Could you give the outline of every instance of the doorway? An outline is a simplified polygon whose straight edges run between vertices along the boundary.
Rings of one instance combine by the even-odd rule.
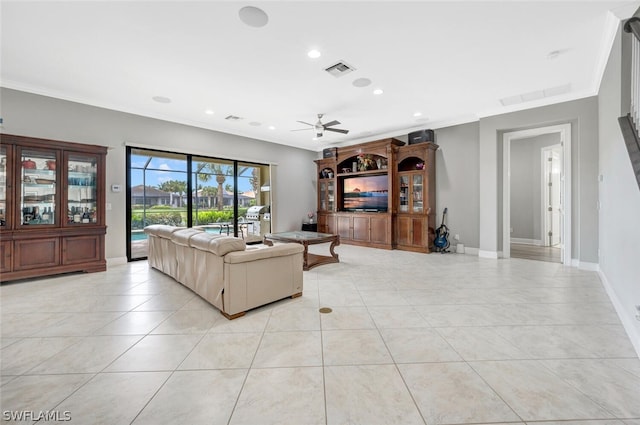
[[[571,124],[565,124],[504,133],[503,139],[503,258],[514,257],[571,264],[571,203],[566,201],[571,199]]]

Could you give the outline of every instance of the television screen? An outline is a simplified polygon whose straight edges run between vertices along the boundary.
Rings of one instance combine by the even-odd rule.
[[[351,177],[343,179],[343,210],[348,211],[369,211],[374,212],[387,211],[388,207],[388,179],[386,175],[374,175],[372,176]]]

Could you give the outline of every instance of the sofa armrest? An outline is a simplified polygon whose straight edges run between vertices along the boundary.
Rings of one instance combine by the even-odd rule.
[[[285,243],[283,244],[278,244],[271,247],[250,250],[230,252],[224,256],[224,262],[230,264],[241,263],[263,259],[292,255],[297,253],[301,253],[304,251],[304,247],[300,244],[294,243]]]

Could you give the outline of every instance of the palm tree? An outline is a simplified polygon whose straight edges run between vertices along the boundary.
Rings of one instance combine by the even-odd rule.
[[[207,202],[208,208],[211,208],[211,199],[212,197],[216,197],[217,193],[217,188],[216,188],[212,186],[206,186],[201,189],[200,193],[202,197],[206,197],[207,198]]]
[[[252,171],[252,176],[250,179],[250,183],[252,187],[254,194],[256,194],[256,198],[259,190],[259,168],[253,166]]]
[[[158,185],[157,188],[165,192],[174,193],[178,193],[179,197],[179,207],[182,207],[182,194],[186,192],[186,188],[187,184],[186,181],[172,180],[168,180]]]
[[[218,163],[198,163],[196,168],[198,179],[204,182],[209,181],[215,174],[216,183],[218,184],[217,193],[217,209],[222,211],[224,204],[224,188],[223,186],[227,177],[233,175],[233,165],[225,165]]]

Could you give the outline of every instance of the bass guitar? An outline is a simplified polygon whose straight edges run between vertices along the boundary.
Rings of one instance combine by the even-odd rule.
[[[435,251],[443,253],[447,252],[450,245],[450,241],[448,240],[449,234],[449,230],[445,223],[445,216],[447,212],[447,208],[444,208],[441,226],[438,227],[435,232],[435,237],[434,241]]]

